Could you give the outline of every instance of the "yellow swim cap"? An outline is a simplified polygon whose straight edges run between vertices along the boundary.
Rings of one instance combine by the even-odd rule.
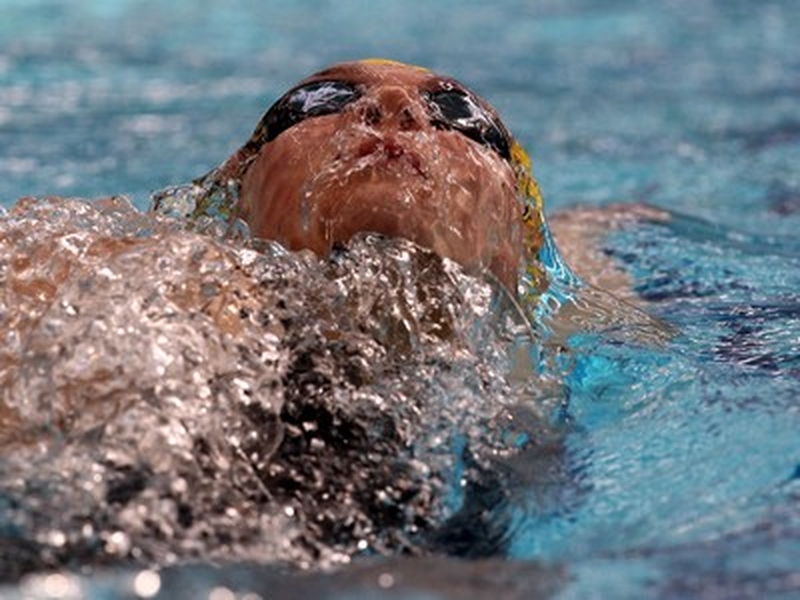
[[[511,148],[511,162],[516,172],[518,188],[523,204],[522,218],[525,259],[525,273],[526,285],[525,295],[535,296],[547,289],[548,281],[544,267],[540,259],[540,252],[546,243],[546,229],[542,193],[532,173],[532,162],[527,152],[518,142],[514,141]]]
[[[377,65],[391,65],[405,67],[427,72],[429,71],[427,68],[415,65],[413,65],[390,59],[378,58],[368,58],[357,61],[364,64]]]

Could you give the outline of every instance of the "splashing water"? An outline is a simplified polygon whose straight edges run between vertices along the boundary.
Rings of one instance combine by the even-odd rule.
[[[2,522],[12,527],[0,542],[0,568],[6,581],[43,568],[120,564],[165,565],[190,559],[245,560],[319,568],[349,561],[355,555],[440,552],[474,556],[501,554],[510,542],[516,461],[535,460],[564,487],[562,433],[551,417],[565,399],[559,372],[541,372],[541,348],[525,315],[502,289],[463,273],[460,267],[408,242],[364,234],[323,259],[234,235],[220,221],[206,220],[202,234],[185,221],[136,211],[123,197],[96,202],[50,198],[22,200],[3,221],[0,236],[3,294],[0,310],[5,341],[0,362],[0,444],[5,454],[0,478]]]
[[[506,586],[509,599],[564,586],[562,567],[492,560],[496,556],[555,561],[577,578],[564,597],[592,588],[618,593],[704,589],[730,546],[746,553],[757,588],[792,585],[791,575],[768,549],[779,543],[786,557],[797,556],[794,499],[797,491],[784,445],[795,429],[796,327],[791,276],[773,277],[765,265],[794,260],[783,245],[703,229],[704,224],[673,215],[618,232],[605,247],[612,256],[620,243],[644,271],[636,276],[641,296],[671,297],[661,311],[683,329],[677,338],[638,316],[638,312],[587,285],[555,281],[569,295],[540,313],[511,299],[501,287],[466,274],[458,266],[408,242],[363,234],[325,259],[249,239],[246,230],[212,217],[188,219],[138,212],[122,197],[96,202],[53,198],[21,201],[1,220],[2,327],[0,445],[6,454],[0,471],[0,565],[5,582],[23,580],[19,594],[58,584],[92,598],[102,579],[47,579],[49,569],[113,566],[165,567],[159,584],[173,590],[193,574],[186,561],[256,561],[261,564],[323,570],[361,559],[333,579],[279,579],[287,591],[325,585],[355,593],[359,576],[381,581],[422,581],[422,562],[362,562],[365,557],[403,554],[482,558],[478,563],[436,563],[461,579],[473,568],[490,569]],[[680,278],[664,279],[692,243],[736,251],[734,268],[730,250],[710,251]],[[252,573],[242,566],[223,571],[223,580],[269,590],[270,572]],[[111,570],[112,589],[137,589],[135,570]],[[775,298],[771,305],[749,301],[752,285]],[[458,593],[429,580],[425,588],[456,598]],[[715,590],[733,587],[744,574],[715,583]],[[775,393],[768,399],[758,397],[766,379]],[[692,562],[691,580],[680,579],[687,559]],[[751,433],[770,430],[770,440]],[[201,570],[212,583],[221,577]]]

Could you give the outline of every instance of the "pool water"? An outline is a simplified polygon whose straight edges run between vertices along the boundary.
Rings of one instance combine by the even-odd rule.
[[[504,561],[438,564],[433,574],[420,565],[397,566],[395,581],[418,581],[422,591],[381,584],[386,597],[530,597],[531,593],[567,598],[679,597],[730,598],[795,597],[800,591],[800,262],[800,37],[800,5],[794,1],[669,0],[658,3],[585,0],[439,2],[414,11],[402,2],[310,1],[267,7],[256,1],[175,2],[3,0],[0,38],[0,201],[9,209],[20,195],[92,198],[122,193],[144,210],[152,191],[191,179],[222,161],[247,138],[267,106],[293,81],[333,61],[383,55],[455,75],[493,103],[530,154],[550,213],[578,204],[602,206],[621,201],[647,202],[668,212],[666,222],[643,221],[608,233],[601,251],[624,267],[647,311],[673,325],[678,333],[664,345],[642,345],[597,332],[573,336],[555,420],[564,441],[557,477],[537,477],[518,464],[511,470],[523,480],[514,493]],[[282,586],[322,597],[360,597],[382,567],[356,567],[342,574],[287,581],[274,574],[260,575],[242,563],[220,573],[172,567],[161,577],[164,595],[191,581],[208,581],[202,592],[224,585]],[[134,574],[112,570],[78,580],[85,597],[124,597]],[[1,590],[9,597],[50,597],[41,586]],[[473,393],[450,379],[444,388],[460,400]],[[458,468],[437,455],[430,460],[457,474]]]

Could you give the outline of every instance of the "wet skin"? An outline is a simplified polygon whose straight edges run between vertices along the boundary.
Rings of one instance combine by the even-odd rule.
[[[384,61],[367,61],[335,65],[300,82],[269,110],[251,138],[223,167],[240,177],[240,213],[256,236],[275,240],[294,250],[306,248],[325,256],[335,243],[347,241],[358,232],[374,232],[406,238],[460,263],[474,273],[488,268],[508,289],[515,290],[522,249],[520,218],[523,208],[518,192],[517,174],[509,155],[513,140],[492,107],[458,82],[416,67]]]

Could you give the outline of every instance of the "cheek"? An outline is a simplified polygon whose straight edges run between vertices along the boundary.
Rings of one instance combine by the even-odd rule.
[[[489,230],[498,229],[503,230],[518,222],[522,210],[516,187],[516,178],[513,170],[508,163],[491,151],[478,146],[459,134],[454,133],[447,136],[442,135],[440,156],[445,157],[442,167],[442,179],[450,189],[444,191],[443,196],[453,199],[460,198],[462,202],[457,207],[474,226]]]
[[[241,195],[241,215],[248,223],[254,236],[276,240],[290,247],[298,247],[298,237],[303,235],[303,194],[308,181],[320,170],[325,162],[324,141],[299,130],[289,131],[264,147],[257,158],[242,178]],[[317,244],[312,241],[301,245],[317,249]]]
[[[438,179],[437,190],[431,199],[435,204],[437,218],[431,224],[435,241],[434,246],[441,253],[449,256],[468,266],[489,267],[512,290],[514,285],[522,247],[521,224],[522,205],[518,194],[515,172],[502,158],[454,132],[439,132],[438,137],[439,149],[434,170]]]

